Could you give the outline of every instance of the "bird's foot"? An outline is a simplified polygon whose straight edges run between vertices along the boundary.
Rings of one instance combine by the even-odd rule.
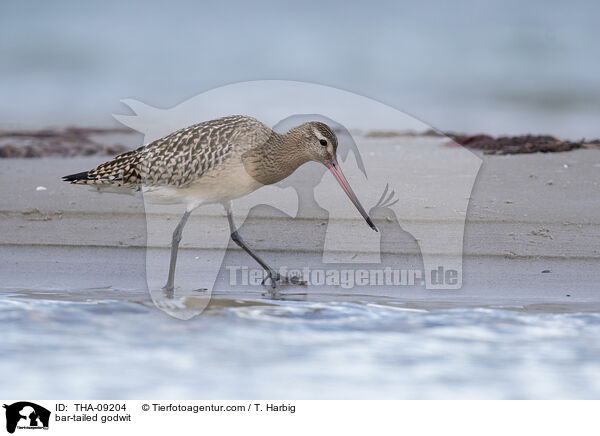
[[[285,275],[281,277],[281,282],[286,284],[290,284],[303,286],[307,286],[307,282],[303,280],[301,276],[295,274],[293,275]]]
[[[275,289],[277,286],[277,284],[286,285],[293,285],[306,286],[307,282],[302,280],[300,275],[282,275],[277,272],[273,270],[268,270],[266,275],[262,282],[262,286],[266,284],[267,280],[269,280],[272,288]]]
[[[173,298],[174,296],[174,286],[172,285],[168,285],[167,283],[162,289],[164,293],[167,298]]]

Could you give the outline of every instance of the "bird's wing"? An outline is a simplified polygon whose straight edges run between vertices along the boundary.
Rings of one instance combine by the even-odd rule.
[[[178,187],[184,187],[195,181],[208,171],[216,167],[234,154],[235,149],[244,148],[253,142],[264,141],[268,136],[268,128],[258,121],[244,116],[230,116],[193,125],[179,130],[133,151],[124,153],[90,171],[65,177],[65,180],[80,184],[107,184],[120,186],[153,185],[166,185]]]

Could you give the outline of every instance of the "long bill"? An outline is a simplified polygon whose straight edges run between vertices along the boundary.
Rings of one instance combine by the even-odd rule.
[[[377,232],[379,232],[377,228],[374,224],[369,216],[360,203],[357,197],[350,186],[341,169],[335,157],[330,162],[326,164],[327,167],[333,175],[347,195],[371,228]]]

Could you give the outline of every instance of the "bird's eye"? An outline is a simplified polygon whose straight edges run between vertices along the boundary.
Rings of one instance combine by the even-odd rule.
[[[321,145],[323,146],[327,146],[327,141],[325,139],[321,139],[320,142]]]

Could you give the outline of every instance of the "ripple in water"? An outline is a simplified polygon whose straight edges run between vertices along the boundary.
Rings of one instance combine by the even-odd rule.
[[[245,301],[210,310],[189,322],[174,319],[157,310],[149,303],[111,300],[74,302],[12,297],[0,299],[0,327],[2,331],[0,371],[5,374],[20,374],[24,376],[4,379],[2,389],[4,397],[61,398],[72,397],[93,398],[357,398],[600,398],[600,314],[566,314],[532,313],[491,309],[462,309],[425,311],[368,303],[333,303]]]

